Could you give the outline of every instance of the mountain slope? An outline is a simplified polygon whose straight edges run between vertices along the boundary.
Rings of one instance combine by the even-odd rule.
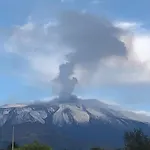
[[[11,133],[12,125],[15,125],[15,136],[16,140],[20,143],[27,143],[37,139],[44,143],[51,145],[57,149],[67,148],[72,149],[80,149],[78,148],[86,149],[90,147],[97,146],[99,145],[104,146],[117,147],[123,145],[123,135],[124,131],[133,129],[134,128],[141,127],[145,132],[150,133],[150,126],[149,128],[150,117],[119,109],[101,102],[97,100],[83,100],[73,97],[68,101],[62,101],[58,99],[46,103],[42,103],[29,105],[14,105],[11,107],[4,106],[0,108],[0,118],[1,136],[3,140],[11,140]]]

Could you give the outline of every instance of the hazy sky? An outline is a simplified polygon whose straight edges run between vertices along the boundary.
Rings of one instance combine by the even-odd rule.
[[[77,73],[80,83],[75,89],[75,93],[80,96],[99,98],[104,101],[112,103],[118,103],[124,106],[130,107],[135,109],[149,111],[150,97],[150,62],[150,27],[149,29],[150,21],[149,17],[150,11],[149,7],[150,5],[150,0],[131,0],[133,1],[125,0],[27,0],[23,1],[17,0],[9,1],[11,0],[0,0],[0,11],[1,9],[0,17],[1,21],[0,22],[0,104],[20,102],[29,102],[27,101],[42,99],[53,96],[51,88],[51,80],[55,78],[58,73],[58,67],[65,59],[65,54],[69,49],[70,47],[60,42],[55,34],[53,27],[56,26],[58,16],[63,12],[71,10],[75,12],[91,14],[93,16],[106,18],[115,26],[128,30],[128,35],[126,39],[127,43],[126,46],[129,47],[127,58],[113,57],[106,59],[99,64],[97,69],[92,77],[89,73],[85,73],[83,69],[78,69]],[[130,41],[132,38],[132,47]],[[76,20],[76,24],[78,24],[78,20]]]

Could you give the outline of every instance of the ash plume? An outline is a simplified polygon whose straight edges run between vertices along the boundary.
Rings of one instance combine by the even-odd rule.
[[[70,96],[73,91],[77,83],[77,79],[75,76],[73,79],[75,65],[78,65],[90,72],[94,72],[95,71],[100,60],[107,57],[114,56],[118,56],[125,57],[127,52],[124,43],[121,41],[119,39],[123,31],[119,28],[115,27],[112,23],[107,20],[103,18],[99,18],[86,13],[68,12],[66,12],[61,15],[59,19],[59,23],[56,28],[57,33],[59,36],[62,43],[69,48],[70,48],[71,52],[66,56],[67,63],[62,64],[59,68],[59,74],[57,78],[55,80],[59,85],[59,94],[61,97],[65,95],[66,96]]]
[[[73,67],[74,64],[68,63],[67,61],[67,63],[60,65],[59,70],[59,75],[57,79],[56,78],[56,83],[57,81],[60,85],[60,88],[59,97],[61,97],[61,99],[66,99],[70,97],[72,92],[73,92],[74,88],[77,83],[77,79],[74,77],[70,78],[73,73],[73,69],[74,65]]]

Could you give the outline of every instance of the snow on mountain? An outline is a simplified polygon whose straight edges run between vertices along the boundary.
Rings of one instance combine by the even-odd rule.
[[[6,105],[0,106],[0,108],[10,108],[23,107],[28,106],[24,104],[8,104]]]
[[[60,104],[59,107],[59,109],[54,113],[53,118],[53,123],[56,124],[60,125],[60,126],[65,123],[68,124],[72,123],[74,121],[77,123],[85,123],[89,122],[90,118],[91,117],[87,114],[88,113],[84,111],[82,107],[78,107],[75,105],[64,104]]]
[[[10,105],[5,105],[0,107],[0,126],[2,126],[9,121],[10,121],[14,124],[19,124],[27,122],[32,122],[30,123],[38,122],[42,124],[45,124],[46,120],[50,115],[52,119],[52,123],[59,126],[62,126],[66,124],[84,124],[88,123],[92,120],[98,120],[102,121],[106,123],[116,124],[121,124],[123,125],[128,120],[133,120],[141,122],[150,123],[150,116],[147,116],[143,114],[138,114],[131,111],[127,111],[119,109],[116,109],[112,104],[112,106],[99,101],[90,99],[88,100],[84,100],[78,99],[77,103],[66,102],[56,101],[56,100],[44,103],[35,104],[29,105],[20,104]]]

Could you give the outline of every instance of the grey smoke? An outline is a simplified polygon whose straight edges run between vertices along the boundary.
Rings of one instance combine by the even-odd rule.
[[[77,79],[75,77],[71,78],[70,77],[73,73],[73,69],[74,65],[73,67],[74,63],[73,65],[70,61],[69,63],[67,63],[60,65],[59,70],[59,75],[57,79],[57,82],[59,82],[61,87],[60,88],[59,96],[63,99],[65,99],[71,96],[71,92],[72,93],[77,82]]]
[[[66,56],[67,60],[67,63],[62,64],[60,67],[60,71],[58,76],[56,80],[61,86],[59,93],[61,95],[66,94],[64,95],[69,95],[73,92],[74,88],[77,83],[77,79],[75,77],[73,78],[70,77],[73,76],[74,72],[73,73],[75,65],[79,65],[81,66],[90,72],[94,72],[95,71],[100,60],[103,58],[111,56],[120,56],[125,57],[127,52],[124,43],[119,40],[119,38],[122,33],[121,29],[113,26],[113,24],[107,20],[103,18],[100,18],[86,13],[68,12],[64,12],[66,13],[62,13],[59,19],[59,23],[56,27],[55,30],[59,36],[62,43],[66,46],[72,50],[73,51]]]

